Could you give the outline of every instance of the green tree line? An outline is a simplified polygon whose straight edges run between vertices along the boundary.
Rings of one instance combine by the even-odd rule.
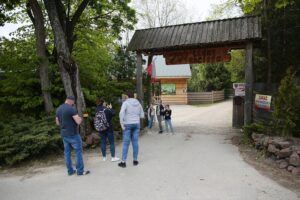
[[[74,95],[77,99],[77,109],[80,114],[89,113],[89,118],[85,119],[85,123],[92,124],[96,99],[100,97],[112,102],[115,108],[119,108],[118,99],[125,90],[134,89],[135,65],[135,57],[122,45],[121,38],[122,32],[132,29],[137,20],[135,14],[135,10],[129,6],[131,0],[77,0],[71,1],[59,0],[55,1],[23,0],[8,1],[2,0],[0,7],[0,24],[3,25],[7,22],[25,24],[15,32],[11,34],[11,38],[0,38],[0,120],[0,165],[17,163],[34,156],[43,155],[60,149],[59,132],[54,122],[54,112],[56,107],[63,102],[67,95]],[[85,137],[87,129],[82,128],[81,132]]]

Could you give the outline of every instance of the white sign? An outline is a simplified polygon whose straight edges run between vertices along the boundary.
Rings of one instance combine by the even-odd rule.
[[[268,112],[271,108],[271,102],[272,96],[259,94],[256,94],[255,99],[255,107],[261,109],[268,110]]]
[[[233,83],[233,88],[235,92],[235,96],[245,96],[245,83]]]

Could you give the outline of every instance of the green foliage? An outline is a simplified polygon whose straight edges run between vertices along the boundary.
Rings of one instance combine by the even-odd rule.
[[[263,0],[238,0],[238,2],[242,8],[245,13],[249,14],[253,14],[254,11],[263,4]],[[270,2],[272,1],[273,8],[282,8],[290,5],[294,5],[296,1],[294,0],[269,0]]]
[[[244,82],[245,72],[245,51],[243,50],[232,50],[231,53],[231,61],[225,64],[226,69],[230,72],[231,78],[231,82],[235,83]]]
[[[7,114],[10,112],[14,113],[19,112],[23,112],[28,113],[37,111],[42,108],[43,104],[42,99],[40,95],[41,93],[38,76],[37,67],[37,59],[35,56],[34,41],[32,37],[27,39],[10,39],[12,40],[2,39],[0,41],[0,109],[1,113],[5,111]]]
[[[299,25],[300,17],[300,1],[290,0],[269,0],[265,1],[259,0],[239,0],[240,5],[246,14],[255,15],[260,15],[262,18],[262,23],[263,27],[262,32],[265,39],[262,43],[262,54],[259,56],[264,59],[265,64],[261,63],[261,65],[255,65],[255,72],[257,80],[266,82],[268,67],[267,62],[268,60],[271,64],[271,77],[273,83],[279,83],[283,77],[288,66],[295,66],[299,71],[300,61],[300,40],[297,39],[300,33]],[[270,57],[267,61],[268,56],[268,52],[270,53]],[[268,47],[268,37],[270,42]]]
[[[62,146],[58,128],[55,125],[54,120],[54,116],[44,117],[39,120],[29,117],[22,115],[17,115],[12,118],[0,122],[0,165],[13,165],[29,159],[36,158],[34,157],[44,156],[50,153],[56,152],[62,149]]]
[[[209,64],[205,65],[199,64],[201,65],[196,65],[192,66],[192,77],[188,84],[188,90],[191,91],[206,91],[221,90],[228,86],[230,82],[230,74],[226,68],[225,69],[224,64]]]
[[[211,6],[212,8],[209,13],[210,13],[206,20],[217,20],[221,19],[230,18],[234,17],[240,14],[241,14],[241,8],[237,5],[236,0],[229,0],[216,4],[212,4]]]
[[[289,68],[286,75],[282,80],[280,84],[279,90],[275,102],[275,109],[273,113],[275,120],[275,127],[281,136],[300,136],[300,100],[299,102],[300,96],[300,88],[297,84],[295,77],[295,73]]]
[[[242,138],[242,142],[245,144],[251,144],[252,142],[252,137],[251,137],[253,132],[258,133],[264,133],[266,131],[266,127],[261,123],[254,123],[247,125],[243,126],[243,133],[244,133]]]

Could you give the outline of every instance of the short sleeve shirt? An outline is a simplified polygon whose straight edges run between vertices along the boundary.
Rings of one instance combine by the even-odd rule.
[[[77,134],[79,134],[79,128],[74,119],[73,120],[73,116],[77,115],[77,111],[76,110],[73,106],[66,104],[62,104],[61,107],[60,105],[56,111],[56,117],[58,118],[60,126],[60,132],[62,136],[69,136]]]

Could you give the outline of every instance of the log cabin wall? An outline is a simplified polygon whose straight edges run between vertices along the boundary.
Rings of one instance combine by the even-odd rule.
[[[176,86],[176,95],[161,95],[162,102],[165,104],[176,105],[185,105],[188,103],[187,94],[187,81],[188,79],[184,78],[178,79],[180,78],[170,78],[162,79],[164,78],[160,79],[161,84],[175,84]]]

